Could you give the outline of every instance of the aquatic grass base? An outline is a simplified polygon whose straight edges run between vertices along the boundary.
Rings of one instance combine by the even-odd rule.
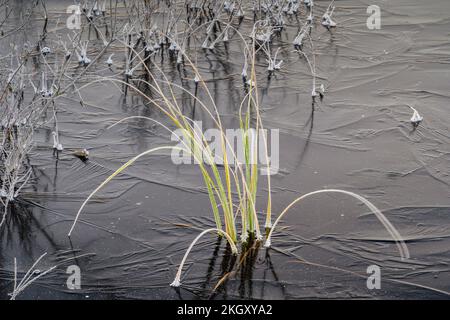
[[[182,290],[173,284],[180,299],[196,297],[203,299],[276,299],[311,298],[322,296],[329,298],[360,298],[389,297],[394,298],[397,292],[405,289],[408,293],[403,296],[441,298],[450,296],[449,292],[409,279],[407,270],[420,269],[424,267],[423,261],[402,259],[394,252],[390,252],[383,243],[361,239],[348,242],[345,234],[332,234],[336,237],[326,237],[327,242],[323,242],[321,238],[304,238],[297,235],[293,227],[284,227],[277,231],[275,245],[269,249],[264,247],[262,242],[252,238],[246,243],[239,246],[239,254],[234,254],[231,245],[222,237],[202,237],[203,241],[197,241],[198,248],[191,248],[194,259],[184,259],[184,267],[189,274],[180,279],[183,283]],[[197,229],[208,228],[213,221],[199,224],[194,217],[175,217],[170,219],[164,219],[164,224],[156,223],[155,230],[163,229],[174,237],[185,239],[190,236],[181,230],[190,230],[189,235]],[[374,264],[378,265],[383,271],[383,291],[369,291],[366,286],[368,275],[365,268]],[[315,258],[305,258],[303,253],[313,250],[319,253]],[[167,224],[172,225],[171,230],[167,229]],[[357,250],[363,248],[364,253]],[[173,256],[170,252],[165,253]]]
[[[264,247],[269,248],[271,247],[272,239],[272,235],[279,222],[288,211],[296,204],[302,200],[317,194],[324,194],[335,193],[347,195],[357,199],[370,209],[370,210],[377,218],[388,232],[397,245],[398,251],[402,261],[410,258],[409,250],[398,231],[396,229],[379,209],[365,198],[352,192],[336,189],[325,189],[308,193],[300,197],[293,201],[283,210],[274,223],[272,228],[267,230],[268,232],[264,246]],[[208,229],[199,234],[191,244],[185,254],[181,262],[174,280],[170,286],[177,287],[181,285],[181,273],[185,262],[194,245],[195,245],[199,238],[203,236],[206,233],[218,229]],[[246,249],[253,243],[253,238],[250,242],[246,242],[242,244],[243,251],[243,255],[247,254]],[[232,246],[232,250],[233,254],[237,254],[237,249],[226,233],[222,232],[222,234],[226,236]],[[261,239],[254,239],[257,243]]]

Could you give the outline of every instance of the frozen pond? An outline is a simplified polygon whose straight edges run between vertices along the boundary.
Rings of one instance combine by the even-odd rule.
[[[181,288],[169,287],[188,245],[202,230],[215,227],[210,201],[198,165],[174,165],[167,149],[142,158],[117,176],[87,203],[70,239],[66,236],[82,203],[96,187],[131,157],[152,148],[172,144],[168,130],[142,117],[149,117],[170,126],[166,115],[139,94],[108,78],[124,81],[127,36],[123,36],[123,25],[140,24],[131,7],[124,8],[119,0],[117,17],[95,17],[99,30],[90,27],[85,13],[81,18],[84,31],[66,29],[67,8],[73,1],[46,1],[48,23],[44,44],[53,51],[45,56],[35,48],[45,24],[43,7],[31,1],[2,1],[0,28],[0,90],[5,90],[12,65],[17,68],[16,54],[23,52],[26,43],[31,51],[26,67],[26,101],[32,94],[31,82],[41,89],[41,73],[47,71],[49,84],[55,80],[50,70],[57,72],[65,53],[61,42],[80,33],[83,40],[90,39],[87,52],[91,59],[100,57],[88,67],[78,64],[76,56],[71,57],[60,83],[67,90],[46,108],[33,135],[34,145],[27,159],[33,174],[17,199],[9,204],[5,222],[0,231],[0,299],[7,299],[13,289],[14,257],[21,277],[44,252],[48,253],[37,266],[41,271],[57,266],[23,291],[18,298],[29,299],[254,299],[349,298],[421,299],[450,298],[450,51],[450,4],[449,0],[336,1],[333,17],[338,26],[329,30],[321,25],[321,18],[331,1],[315,1],[315,16],[311,33],[314,53],[306,39],[303,51],[315,60],[317,88],[323,83],[326,95],[311,102],[312,73],[304,57],[292,44],[309,13],[303,2],[297,14],[284,14],[284,29],[274,35],[270,43],[272,55],[279,49],[281,68],[269,74],[267,56],[260,50],[254,58],[262,124],[267,129],[279,129],[279,171],[271,177],[273,219],[298,196],[319,189],[344,189],[364,196],[379,208],[400,233],[409,250],[410,259],[401,259],[395,242],[373,213],[354,199],[340,194],[316,195],[293,207],[277,227],[270,250],[255,242],[235,258],[224,240],[212,235],[203,237],[192,251],[183,270]],[[228,42],[218,41],[214,49],[202,48],[206,25],[201,26],[186,50],[210,92],[197,88],[192,68],[178,62],[167,45],[151,56],[151,71],[186,90],[174,92],[183,113],[202,124],[204,129],[215,127],[211,117],[192,96],[197,95],[201,101],[214,101],[225,127],[238,129],[240,105],[248,92],[242,77],[246,45],[255,23],[250,1],[243,0],[243,19],[232,18]],[[256,204],[262,231],[267,189],[264,176],[260,176]],[[368,266],[380,266],[382,289],[369,290],[366,285]],[[66,286],[68,266],[77,265],[81,271],[81,290],[71,290]],[[150,12],[151,23],[161,27],[171,18],[162,2]],[[369,30],[367,7],[375,3],[381,10],[381,29]],[[65,149],[58,153],[53,148],[56,112],[59,140]],[[411,126],[412,106],[424,119],[417,127]],[[113,28],[117,28],[117,40],[105,47],[98,31],[109,41]],[[149,77],[138,67],[129,81],[138,85],[137,79]],[[73,156],[81,148],[90,151],[88,160]],[[130,116],[141,116],[109,128],[113,123]],[[180,0],[173,11],[185,13]],[[104,62],[114,53],[111,68]],[[225,11],[219,20],[224,28]],[[154,98],[151,88],[144,92]],[[133,30],[132,43],[138,39]]]

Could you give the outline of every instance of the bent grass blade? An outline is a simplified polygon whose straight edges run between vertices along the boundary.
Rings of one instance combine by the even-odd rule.
[[[201,232],[192,242],[186,252],[180,264],[174,280],[170,285],[170,286],[175,287],[179,287],[181,284],[181,277],[182,269],[187,258],[190,252],[194,246],[202,236],[209,232],[217,232],[220,234],[225,236],[232,249],[232,253],[237,256],[238,250],[232,238],[231,238],[229,234],[224,231],[220,230],[216,228],[211,228]]]
[[[359,195],[352,192],[347,191],[338,189],[325,189],[308,193],[299,197],[290,203],[282,212],[278,217],[274,223],[272,228],[268,235],[265,243],[265,247],[271,247],[271,238],[276,226],[284,215],[297,203],[304,199],[313,195],[324,193],[338,193],[345,194],[357,199],[367,206],[376,216],[386,229],[395,241],[399,251],[402,260],[409,259],[410,255],[409,250],[398,231],[390,222],[381,212],[378,208],[369,201],[363,197]]]
[[[98,186],[87,198],[82,205],[78,211],[74,221],[69,231],[68,236],[70,237],[73,231],[82,211],[88,202],[96,193],[116,176],[140,158],[146,155],[156,151],[167,149],[171,150],[175,149],[188,152],[188,151],[181,148],[170,146],[164,146],[160,147],[157,147],[146,151],[134,157],[125,163]]]

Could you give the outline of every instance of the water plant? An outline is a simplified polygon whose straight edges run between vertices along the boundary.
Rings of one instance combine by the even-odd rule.
[[[112,58],[114,55],[114,53],[112,53],[108,58],[105,63],[110,67],[113,65],[113,61]]]
[[[71,65],[72,52],[81,52],[83,64],[91,61],[87,56],[87,41],[80,42],[81,32],[75,33],[73,37],[68,36],[69,45],[58,37],[54,44],[46,40],[47,32],[47,15],[44,1],[36,1],[32,9],[41,3],[45,12],[44,27],[36,43],[24,42],[22,47],[12,44],[8,56],[1,59],[9,60],[9,72],[0,76],[1,84],[0,95],[0,202],[3,208],[0,223],[1,228],[5,222],[8,211],[8,205],[19,197],[22,191],[33,179],[33,172],[29,157],[34,145],[34,135],[36,130],[47,125],[47,112],[50,111],[50,121],[54,119],[54,126],[52,130],[53,149],[57,151],[63,150],[59,132],[57,115],[56,100],[68,92],[71,88],[76,87],[76,82],[87,72],[88,66],[76,77],[68,76],[67,72]],[[63,58],[59,59],[59,53],[63,51]],[[92,61],[96,61],[100,56],[96,56]],[[5,37],[12,34],[8,33]],[[64,82],[69,79],[68,83]]]
[[[337,23],[331,19],[334,12],[335,7],[334,4],[334,0],[332,0],[327,8],[326,12],[323,14],[322,19],[322,25],[329,29],[337,26]]]
[[[78,61],[81,64],[85,66],[89,65],[91,63],[91,59],[87,56],[87,52],[89,43],[89,41],[87,40],[81,42],[78,49],[76,50],[75,51],[77,55]]]
[[[198,97],[193,97],[197,102],[211,117],[222,134],[220,143],[223,167],[222,175],[214,160],[215,156],[202,133],[199,134],[195,127],[195,123],[187,116],[183,114],[175,96],[174,89],[186,90],[168,81],[165,74],[161,73],[163,78],[162,84],[167,85],[169,96],[163,89],[153,72],[147,70],[153,82],[140,81],[151,87],[153,95],[157,94],[159,99],[163,101],[164,106],[159,104],[156,98],[150,98],[136,87],[130,84],[134,91],[142,95],[161,110],[172,122],[176,127],[182,129],[185,140],[185,150],[192,154],[198,161],[208,193],[217,228],[222,230],[222,218],[224,226],[224,232],[235,242],[239,241],[235,218],[238,213],[242,216],[243,230],[240,238],[246,240],[249,234],[254,234],[258,238],[262,238],[256,213],[255,201],[256,197],[258,168],[256,164],[250,164],[251,157],[255,157],[257,145],[250,143],[250,138],[247,133],[250,128],[250,109],[255,110],[258,118],[256,129],[262,127],[257,100],[254,96],[255,88],[251,86],[247,95],[241,106],[247,104],[247,114],[240,119],[241,127],[246,132],[244,138],[245,144],[246,164],[240,164],[233,150],[231,155],[234,159],[234,169],[228,155],[231,144],[227,139],[217,108],[207,87],[200,74],[186,54],[185,59],[189,62],[206,93],[210,98],[212,106],[211,110]],[[160,149],[160,148],[147,151],[129,161],[108,178],[107,181],[133,163],[141,156]],[[233,201],[233,191],[238,193],[238,201]],[[252,78],[255,82],[254,63],[253,62],[252,71]],[[270,218],[271,206],[269,200],[267,211]],[[77,218],[69,233],[73,231]],[[85,204],[78,211],[78,217]],[[88,197],[89,200],[98,189]],[[223,216],[219,212],[219,203]],[[158,68],[157,64],[153,66],[154,68]],[[231,188],[233,183],[235,189]],[[136,57],[141,57],[136,53]]]
[[[410,121],[414,127],[417,127],[423,120],[423,118],[416,109],[410,106],[410,107],[413,111],[413,114],[410,120]]]
[[[114,178],[143,157],[158,152],[185,152],[194,158],[201,175],[216,226],[202,231],[189,245],[171,285],[176,287],[181,285],[183,267],[193,248],[204,235],[212,233],[225,238],[233,254],[239,254],[238,244],[242,244],[241,252],[246,250],[244,246],[252,241],[259,242],[265,239],[265,247],[271,248],[272,236],[281,220],[296,204],[313,195],[335,193],[350,196],[366,205],[390,234],[396,243],[402,259],[409,259],[409,251],[400,234],[376,206],[363,197],[350,191],[335,189],[317,190],[298,197],[279,213],[272,225],[271,166],[268,153],[269,145],[265,134],[262,141],[255,138],[255,133],[264,128],[261,101],[258,84],[258,58],[266,58],[269,73],[281,68],[283,61],[277,58],[282,49],[276,38],[287,26],[287,15],[300,15],[300,0],[270,1],[254,1],[252,5],[254,20],[250,33],[244,35],[238,28],[245,14],[242,1],[185,1],[177,2],[123,1],[126,14],[124,26],[116,27],[117,13],[110,4],[110,30],[108,42],[100,29],[109,25],[105,22],[98,23],[107,16],[106,1],[83,1],[83,10],[90,27],[94,28],[104,47],[94,56],[96,48],[89,36],[85,38],[82,31],[69,38],[69,45],[59,39],[55,47],[40,40],[36,56],[44,61],[44,68],[39,69],[40,86],[35,84],[23,74],[18,80],[14,75],[23,69],[12,69],[5,90],[5,114],[2,118],[2,139],[0,159],[1,188],[0,198],[6,210],[0,225],[5,219],[7,203],[14,200],[31,177],[31,170],[25,160],[32,145],[35,124],[32,120],[50,109],[54,125],[52,129],[53,150],[60,151],[64,149],[60,139],[55,99],[65,94],[72,86],[82,102],[81,91],[92,84],[109,81],[125,86],[125,97],[129,89],[165,116],[168,123],[143,116],[129,117],[116,122],[113,126],[138,118],[153,122],[175,135],[180,129],[182,134],[178,136],[181,146],[168,145],[151,148],[133,157],[118,168],[90,193],[78,210],[68,233],[71,237],[82,213],[91,199]],[[202,75],[190,52],[202,47],[205,53],[212,52],[234,40],[242,41],[243,49],[242,77],[244,84],[236,118],[242,133],[237,151],[226,134],[226,128],[215,99]],[[314,12],[318,12],[313,0],[304,0],[306,15],[299,24],[293,43],[296,50],[307,63],[312,77],[311,95],[313,99],[319,95],[322,99],[326,86],[317,84],[316,55],[311,31],[314,25]],[[179,97],[181,93],[193,101],[220,132],[218,143],[212,144],[198,127],[194,117],[187,113]],[[195,93],[191,92],[189,87],[169,79],[164,67],[155,62],[155,56],[168,54],[175,67],[189,75],[188,79],[195,82]],[[99,76],[78,88],[77,83],[99,59],[120,70],[120,77]],[[22,108],[23,85],[28,79],[41,106],[35,109]],[[328,28],[337,26],[332,17],[336,8],[332,0],[322,17],[322,25]],[[38,277],[32,278],[34,271],[29,271],[19,284],[14,285],[13,299]],[[115,53],[110,51],[109,45],[114,42],[125,55],[124,64],[111,60]],[[72,60],[74,51],[76,56],[75,62],[84,67],[79,74],[69,76],[66,71]],[[62,51],[65,57],[54,68],[50,68],[47,59]],[[87,149],[78,149],[72,154],[85,161],[89,158]],[[411,123],[418,125],[423,119],[414,108]],[[161,19],[150,20],[150,14],[156,8],[163,14]],[[258,157],[264,158],[265,167],[259,164]],[[67,86],[62,86],[62,79],[69,79]],[[268,188],[263,197],[256,198],[263,193],[263,186]],[[265,151],[263,156],[258,153],[259,147]],[[244,162],[240,159],[239,154],[244,154]],[[177,7],[180,2],[186,10]],[[42,259],[42,255],[30,270]],[[15,266],[15,280],[18,273]]]
[[[33,109],[32,104],[25,103],[25,90],[27,82],[27,77],[25,69],[25,60],[22,61],[19,59],[14,63],[12,58],[11,66],[16,63],[16,67],[12,70],[5,82],[5,87],[1,89],[0,106],[0,201],[3,207],[3,213],[0,219],[0,227],[4,224],[8,210],[8,205],[18,197],[21,191],[27,184],[31,178],[32,172],[28,162],[28,155],[33,146],[33,140],[34,128],[40,108]],[[13,52],[17,49],[13,47]],[[35,98],[39,95],[35,94]]]
[[[149,117],[140,117],[158,124],[174,135],[176,129],[180,129],[182,133],[180,137],[181,146],[162,146],[149,149],[128,160],[91,192],[79,209],[67,235],[71,236],[82,212],[90,200],[110,181],[142,157],[158,151],[181,151],[193,156],[196,161],[204,182],[216,228],[204,230],[193,241],[187,250],[181,262],[174,280],[171,285],[176,287],[180,285],[183,266],[192,249],[199,239],[207,233],[213,232],[226,238],[234,253],[238,252],[237,243],[246,243],[251,239],[258,241],[264,240],[256,197],[261,184],[259,176],[262,169],[256,160],[258,143],[251,132],[263,128],[256,72],[256,56],[261,47],[270,43],[274,27],[266,20],[256,22],[249,42],[244,41],[245,48],[244,53],[245,61],[242,75],[248,85],[246,93],[239,106],[239,124],[243,132],[241,150],[234,150],[225,133],[225,128],[215,102],[200,72],[187,53],[187,48],[181,50],[176,41],[170,40],[175,37],[175,33],[170,33],[167,46],[182,55],[186,65],[194,75],[195,81],[206,97],[206,101],[201,99],[186,88],[169,80],[159,65],[150,61],[145,63],[141,52],[128,42],[127,48],[135,61],[142,66],[149,79],[133,78],[134,83],[116,79],[101,77],[80,88],[80,90],[96,82],[113,81],[127,86],[166,116],[173,128]],[[264,225],[267,232],[266,246],[270,247],[272,234],[280,220],[292,206],[307,197],[321,193],[339,193],[349,195],[365,204],[376,216],[397,243],[401,257],[405,259],[409,258],[409,252],[398,232],[384,215],[370,202],[361,196],[345,190],[331,189],[314,191],[298,198],[288,205],[278,216],[272,226],[272,207],[270,173],[266,177],[268,190],[263,207],[265,221]],[[211,119],[220,133],[219,143],[214,147],[197,127],[196,122],[184,113],[177,96],[178,91],[191,97]],[[305,54],[313,76],[312,97],[317,96],[316,85],[315,59],[312,64]],[[264,138],[262,142],[268,165],[268,142]],[[238,153],[243,153],[246,159],[243,163],[239,163]],[[151,95],[140,89],[143,85],[150,89]],[[216,162],[218,154],[223,165],[219,167]],[[325,92],[324,86],[320,86],[320,94]],[[314,3],[310,2],[309,7],[311,11]],[[137,117],[128,117],[124,121]],[[312,47],[312,39],[308,36]]]
[[[43,277],[54,270],[56,266],[51,267],[44,271],[42,271],[36,268],[41,261],[47,254],[46,252],[40,256],[27,271],[19,282],[18,275],[17,264],[17,260],[18,259],[14,258],[14,283],[13,292],[10,293],[10,300],[14,300],[28,287],[39,279]]]

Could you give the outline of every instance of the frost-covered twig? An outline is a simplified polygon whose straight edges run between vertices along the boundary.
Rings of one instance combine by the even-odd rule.
[[[25,274],[18,284],[17,258],[14,258],[14,283],[13,292],[9,294],[10,296],[10,300],[15,300],[19,294],[21,294],[26,288],[39,279],[54,270],[57,266],[54,266],[44,271],[42,271],[36,268],[39,263],[48,253],[44,253],[37,259]]]

